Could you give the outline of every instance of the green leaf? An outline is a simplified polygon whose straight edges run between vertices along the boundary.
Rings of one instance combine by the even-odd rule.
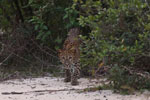
[[[44,32],[40,31],[37,36],[36,39],[41,39],[42,35],[43,37],[43,33]]]
[[[148,30],[150,30],[150,23],[149,23],[145,25],[145,29]]]
[[[44,25],[42,28],[45,30],[48,30],[48,27]]]
[[[29,0],[29,1],[28,5],[32,4],[34,0]]]
[[[33,28],[37,31],[39,27],[39,25],[35,25],[35,28]]]

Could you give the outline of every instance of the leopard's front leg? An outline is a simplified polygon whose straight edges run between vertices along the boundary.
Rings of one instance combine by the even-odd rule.
[[[71,85],[78,85],[79,84],[78,79],[80,75],[80,71],[79,67],[74,67],[73,69],[72,67],[71,76]]]
[[[65,77],[64,82],[70,82],[71,80],[71,76],[70,69],[65,69]]]

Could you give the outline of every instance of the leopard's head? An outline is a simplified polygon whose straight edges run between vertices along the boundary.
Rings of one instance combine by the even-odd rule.
[[[64,49],[60,50],[59,49],[58,54],[59,58],[62,64],[64,64],[64,65],[69,67],[69,66],[73,64],[71,63],[73,63],[75,59],[75,57],[76,53],[75,55],[76,51],[75,49],[67,50],[62,50]]]

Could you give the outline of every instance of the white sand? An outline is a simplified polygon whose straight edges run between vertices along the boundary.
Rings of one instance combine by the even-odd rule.
[[[85,78],[81,78],[80,81],[79,79],[80,85],[76,86],[71,86],[70,83],[64,83],[62,78],[49,77],[45,77],[43,78],[39,78],[16,80],[11,80],[3,82],[0,83],[0,100],[150,100],[150,92],[146,92],[143,94],[138,93],[135,95],[127,95],[125,96],[113,93],[109,90],[104,90],[93,92],[79,92],[80,90],[88,87],[92,87],[96,85],[100,85],[100,84],[102,80],[94,80],[96,79],[89,80]],[[23,94],[1,94],[4,93],[10,93],[12,92],[20,92]],[[36,91],[40,91],[41,92],[36,92]],[[48,91],[45,91],[46,90]]]

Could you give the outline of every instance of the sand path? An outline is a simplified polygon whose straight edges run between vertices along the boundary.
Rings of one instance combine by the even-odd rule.
[[[42,78],[23,79],[20,79],[10,80],[3,82],[1,82],[0,85],[0,100],[150,100],[150,93],[148,92],[141,94],[138,93],[134,95],[127,95],[125,96],[113,93],[112,92],[111,90],[103,90],[92,92],[81,92],[82,89],[95,86],[100,84],[102,80],[94,80],[96,79],[89,80],[85,78],[81,78],[80,81],[79,79],[80,85],[76,86],[71,86],[70,83],[65,83],[63,82],[63,78],[49,77],[44,77]]]

